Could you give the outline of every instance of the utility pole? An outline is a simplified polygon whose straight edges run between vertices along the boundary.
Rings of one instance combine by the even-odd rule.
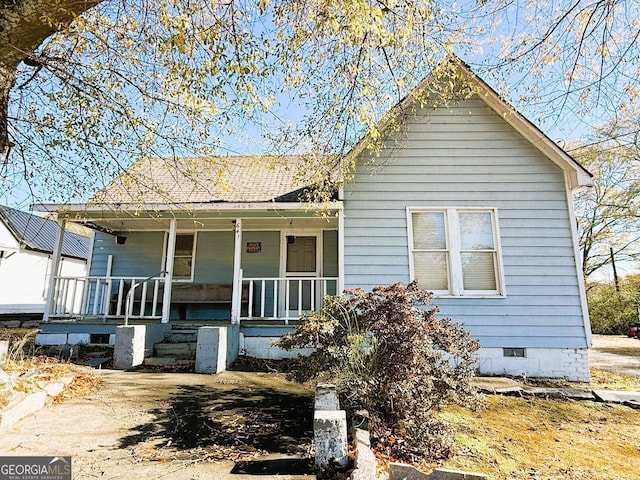
[[[616,292],[619,292],[620,290],[619,286],[619,282],[616,268],[614,254],[613,249],[614,248],[610,247],[610,256],[613,272],[614,277],[614,281]]]

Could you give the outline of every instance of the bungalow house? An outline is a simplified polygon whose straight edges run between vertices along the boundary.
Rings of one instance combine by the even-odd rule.
[[[0,316],[4,318],[13,317],[32,317],[41,319],[45,309],[53,252],[60,227],[55,221],[4,206],[0,206]],[[63,276],[85,276],[89,253],[90,237],[68,231],[64,236],[57,272]]]
[[[480,373],[562,377],[581,381],[589,378],[587,351],[591,338],[572,202],[572,191],[590,185],[592,176],[562,149],[505,102],[461,61],[453,60],[454,69],[466,77],[473,93],[450,105],[434,108],[421,104],[418,93],[434,81],[428,78],[391,111],[381,129],[386,148],[375,154],[366,137],[344,158],[355,163],[353,178],[339,187],[333,199],[319,205],[307,201],[303,191],[308,186],[295,167],[303,158],[289,157],[279,164],[274,158],[231,157],[222,162],[217,158],[141,159],[84,205],[39,205],[39,209],[57,211],[61,221],[78,221],[95,229],[89,276],[73,278],[57,276],[41,337],[46,342],[46,333],[60,337],[75,325],[87,334],[99,330],[113,334],[116,323],[176,324],[186,322],[210,325],[225,321],[235,342],[230,349],[256,356],[275,355],[269,341],[287,331],[303,312],[319,308],[322,296],[352,287],[371,287],[416,279],[421,287],[433,291],[441,315],[462,323],[482,344],[477,360]],[[64,301],[82,283],[80,309],[68,310]],[[386,128],[402,115],[400,128]]]

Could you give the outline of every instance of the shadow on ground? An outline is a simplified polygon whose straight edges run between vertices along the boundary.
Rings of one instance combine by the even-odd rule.
[[[312,461],[308,459],[285,458],[287,459],[260,460],[252,461],[244,461],[238,462],[230,472],[232,474],[267,475],[303,475],[311,473],[313,469]]]
[[[312,437],[312,397],[265,387],[227,386],[181,385],[164,405],[151,411],[151,420],[132,429],[131,433],[120,440],[120,448],[127,448],[152,443],[156,448],[168,445],[180,456],[180,451],[217,451],[222,454],[222,458],[235,460],[244,458],[242,454],[251,456],[270,453],[297,455],[307,455]]]

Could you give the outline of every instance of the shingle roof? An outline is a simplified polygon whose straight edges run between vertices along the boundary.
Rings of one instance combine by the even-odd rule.
[[[4,206],[0,206],[0,219],[12,233],[18,242],[28,249],[48,253],[53,253],[59,230],[59,225],[54,221]],[[62,250],[62,256],[88,260],[90,246],[90,238],[74,232],[65,231]]]
[[[94,195],[90,202],[126,204],[175,203],[209,203],[228,202],[232,203],[257,202],[299,202],[306,187],[312,184],[311,177],[316,174],[307,159],[300,156],[231,156],[225,157],[145,158],[137,161],[105,187]]]

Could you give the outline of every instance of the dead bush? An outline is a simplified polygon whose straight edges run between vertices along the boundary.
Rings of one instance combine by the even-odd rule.
[[[436,317],[437,307],[427,308],[433,295],[418,288],[415,282],[406,287],[399,283],[375,288],[372,292],[356,289],[346,291],[347,295],[325,297],[322,311],[312,313],[304,317],[294,333],[285,336],[278,342],[281,348],[314,347],[316,352],[302,360],[295,376],[300,381],[314,380],[332,381],[337,384],[343,406],[351,411],[364,408],[370,412],[372,440],[378,452],[393,458],[415,462],[445,458],[450,454],[450,440],[446,426],[436,414],[444,404],[472,405],[479,399],[472,383],[475,369],[474,353],[480,346],[458,323]]]

